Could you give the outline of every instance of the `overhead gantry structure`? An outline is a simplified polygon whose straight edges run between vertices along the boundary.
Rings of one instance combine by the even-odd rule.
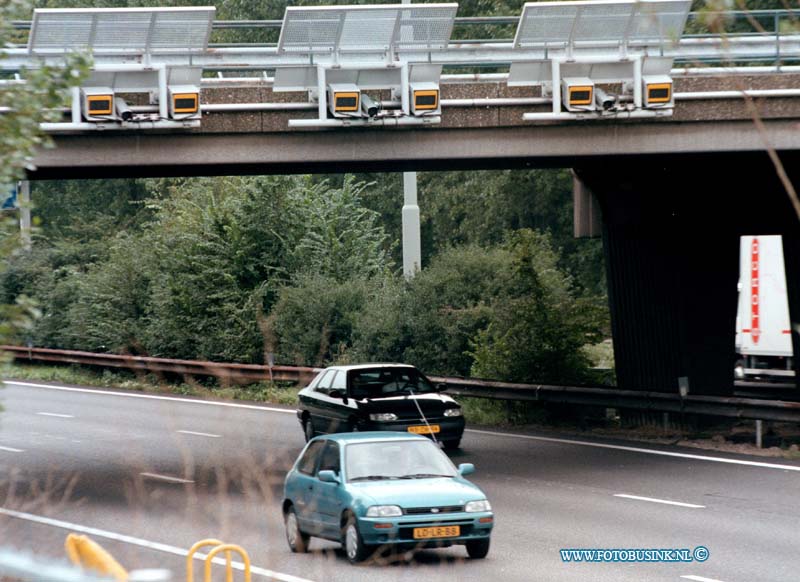
[[[26,49],[5,49],[0,68],[24,75],[25,68],[66,63],[65,56],[74,51],[90,53],[94,63],[89,78],[72,91],[70,112],[63,122],[43,124],[47,131],[182,129],[198,127],[202,112],[201,83],[204,71],[216,69],[274,71],[274,92],[303,92],[318,111],[318,118],[289,120],[289,128],[435,124],[441,122],[442,106],[439,86],[443,66],[511,66],[507,85],[531,87],[552,104],[552,112],[525,113],[522,120],[539,121],[670,116],[674,106],[670,72],[674,59],[682,50],[679,42],[686,23],[691,0],[577,0],[525,4],[513,42],[460,44],[451,40],[458,4],[290,7],[285,10],[278,46],[208,48],[215,11],[214,7],[94,9],[36,9]],[[132,94],[143,94],[132,107],[124,98]]]

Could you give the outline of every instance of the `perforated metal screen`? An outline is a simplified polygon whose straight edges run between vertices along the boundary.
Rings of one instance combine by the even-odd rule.
[[[597,43],[637,43],[658,44],[679,39],[683,32],[692,0],[583,0],[571,2],[542,2],[525,4],[515,38],[515,47],[561,46]]]
[[[60,51],[73,49],[97,52],[154,52],[174,50],[206,50],[215,12],[214,6],[193,8],[87,9],[35,9],[28,45],[29,50],[36,52]]]
[[[446,48],[451,35],[458,4],[425,4],[421,5],[394,5],[310,7],[290,7],[286,9],[278,47],[280,51],[290,52],[329,51],[383,51],[393,48]]]

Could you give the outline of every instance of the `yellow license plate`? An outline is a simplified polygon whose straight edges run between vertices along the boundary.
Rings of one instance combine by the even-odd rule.
[[[431,425],[429,426],[409,426],[407,430],[411,433],[418,434],[423,434],[440,433],[440,425]]]
[[[413,533],[414,539],[445,538],[450,537],[456,537],[460,535],[460,526],[442,526],[438,527],[434,527],[414,528]]]

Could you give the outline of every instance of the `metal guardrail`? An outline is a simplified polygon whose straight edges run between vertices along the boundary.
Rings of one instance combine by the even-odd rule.
[[[225,382],[236,383],[243,383],[261,381],[271,381],[300,383],[310,381],[320,369],[308,367],[270,366],[247,364],[224,363],[207,361],[181,360],[138,356],[85,352],[81,351],[11,346],[0,346],[0,350],[13,354],[15,358],[64,364],[74,364],[125,369],[135,372],[150,373],[170,373],[194,376],[214,376]]]
[[[559,403],[649,411],[719,416],[735,418],[789,422],[800,422],[800,402],[766,399],[719,396],[690,395],[682,398],[680,394],[650,391],[626,390],[596,386],[567,386],[513,383],[461,378],[429,376],[433,382],[444,384],[446,392],[457,395],[499,400]],[[0,350],[11,353],[17,361],[35,361],[119,368],[145,373],[154,372],[217,377],[223,382],[240,383],[271,380],[299,384],[308,382],[322,369],[307,367],[272,366],[169,359],[14,346],[0,346]]]

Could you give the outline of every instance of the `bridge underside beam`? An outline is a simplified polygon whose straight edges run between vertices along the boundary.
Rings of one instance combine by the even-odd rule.
[[[734,346],[739,258],[739,236],[746,234],[788,234],[787,269],[792,320],[800,322],[800,236],[800,222],[770,160],[764,152],[745,155],[722,155],[661,161],[650,159],[633,164],[621,158],[611,165],[587,164],[575,170],[581,180],[594,192],[603,211],[603,229],[618,383],[621,388],[677,392],[681,377],[688,379],[691,394],[731,394],[733,387]],[[782,159],[797,184],[792,168],[797,159]]]
[[[269,133],[206,133],[94,132],[83,134],[54,136],[55,149],[42,149],[34,160],[37,170],[29,174],[30,179],[104,178],[309,173],[321,173],[534,167],[573,167],[585,160],[614,158],[620,156],[679,156],[763,150],[763,137],[749,120],[742,121],[623,123],[606,122],[533,126],[450,129],[434,127],[418,129],[356,129],[329,131],[301,131]],[[797,148],[796,120],[765,120],[766,136],[779,151]]]

